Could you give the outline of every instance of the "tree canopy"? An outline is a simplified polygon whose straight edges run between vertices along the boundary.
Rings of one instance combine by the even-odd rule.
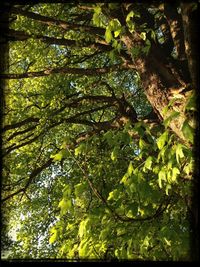
[[[197,64],[198,60],[197,47],[197,4],[176,1],[172,4],[159,2],[148,3],[65,3],[22,5],[8,5],[4,11],[9,16],[9,28],[2,31],[1,46],[9,46],[9,54],[6,68],[0,74],[4,84],[3,122],[2,129],[3,143],[2,150],[3,164],[2,177],[2,249],[3,257],[13,259],[64,259],[73,261],[90,260],[174,260],[192,260],[197,258],[198,244],[197,236],[198,230],[197,203],[192,199],[197,189],[197,174],[194,167],[194,141],[197,119],[196,90],[198,86]]]

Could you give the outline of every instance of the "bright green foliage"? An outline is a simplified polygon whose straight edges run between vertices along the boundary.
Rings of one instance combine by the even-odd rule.
[[[55,242],[57,237],[57,230],[54,228],[53,227],[50,231],[52,235],[51,236],[49,240],[50,245],[51,244]]]
[[[188,113],[196,111],[193,95],[184,103],[184,120],[181,130],[186,140],[181,140],[170,127],[171,123],[179,118],[180,112],[172,109],[176,100],[169,102],[162,112],[163,120],[151,121],[145,119],[152,109],[144,93],[141,83],[140,75],[135,69],[124,67],[136,58],[146,56],[151,52],[150,35],[153,40],[160,36],[157,32],[143,24],[136,23],[140,16],[140,11],[128,3],[123,8],[125,25],[116,17],[122,5],[115,3],[45,4],[43,3],[25,7],[31,12],[56,19],[56,23],[49,21],[45,24],[42,20],[31,18],[19,13],[9,28],[23,32],[32,36],[26,39],[18,32],[17,36],[24,40],[10,41],[9,64],[9,73],[17,74],[42,72],[57,68],[69,70],[65,72],[59,71],[45,76],[14,79],[8,79],[5,91],[5,107],[3,143],[4,158],[3,163],[2,198],[5,202],[3,209],[5,220],[4,249],[9,251],[8,258],[13,259],[35,258],[64,259],[75,261],[86,259],[109,260],[186,260],[190,258],[190,240],[191,230],[188,216],[191,206],[194,160],[191,150],[194,137],[194,129]],[[136,33],[139,42],[128,51],[123,44],[123,36]],[[121,111],[125,105],[120,106],[123,100],[133,107],[137,115],[137,119],[129,116]],[[60,24],[59,20],[65,21],[70,25]],[[10,241],[13,231],[16,236]],[[48,38],[55,38],[51,43]],[[63,39],[69,40],[67,45]],[[91,74],[92,70],[98,71]],[[129,4],[133,10],[129,10]]]
[[[185,120],[182,127],[182,131],[186,139],[188,139],[192,144],[194,141],[194,128],[190,126],[189,122],[187,121],[189,120]]]
[[[168,139],[168,133],[166,130],[157,140],[157,144],[159,149],[161,150],[164,146],[166,143]]]

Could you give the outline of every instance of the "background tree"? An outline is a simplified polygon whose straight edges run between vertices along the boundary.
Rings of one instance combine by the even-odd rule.
[[[197,236],[197,206],[192,204],[192,195],[197,185],[193,166],[194,160],[192,151],[194,140],[195,118],[197,114],[195,90],[198,84],[197,65],[196,15],[198,10],[197,5],[193,3],[187,4],[176,2],[174,4],[156,3],[109,3],[91,4],[87,3],[15,5],[8,10],[10,21],[9,30],[3,32],[3,40],[9,43],[9,65],[7,70],[1,73],[0,77],[6,81],[3,132],[3,174],[2,187],[3,217],[5,227],[3,249],[8,250],[9,258],[50,258],[118,260],[122,259],[141,260],[191,260],[197,257],[198,245]],[[17,236],[11,239],[12,234]]]

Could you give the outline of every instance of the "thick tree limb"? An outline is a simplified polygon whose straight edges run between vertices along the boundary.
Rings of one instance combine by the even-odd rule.
[[[114,48],[105,42],[104,44],[96,42],[91,42],[83,40],[79,40],[79,41],[63,38],[48,37],[48,36],[41,35],[35,34],[37,35],[27,34],[27,33],[23,31],[19,31],[11,29],[2,34],[9,40],[12,41],[24,41],[29,39],[32,38],[36,40],[39,40],[45,43],[50,44],[60,45],[64,46],[77,47],[88,47],[97,49],[101,49],[103,51],[109,51]]]
[[[160,49],[156,45],[152,45],[152,47],[147,57],[142,55],[135,59],[135,67],[140,75],[143,88],[146,96],[152,106],[158,113],[163,120],[166,118],[166,114],[163,114],[163,110],[169,103],[171,95],[171,91],[175,95],[178,89],[182,90],[187,86],[181,79],[175,69],[173,73],[172,67],[168,66],[164,55],[162,54]],[[169,126],[173,130],[183,143],[189,146],[188,141],[184,136],[182,130],[182,125],[186,118],[185,114],[182,108],[185,104],[186,99],[184,97],[179,105],[170,109],[168,113],[173,112],[174,108],[180,113],[179,117],[171,121]],[[122,39],[131,55],[131,50],[135,43],[134,37],[129,34],[125,34]]]
[[[35,122],[38,123],[39,121],[39,119],[38,118],[30,117],[22,121],[8,125],[5,125],[2,130],[4,132],[8,130],[17,128],[25,125],[31,122]]]
[[[11,14],[15,14],[24,16],[38,21],[49,26],[56,26],[62,28],[60,29],[69,30],[78,30],[82,29],[84,31],[88,33],[95,34],[104,35],[105,31],[105,29],[97,27],[85,25],[75,24],[69,23],[65,21],[53,18],[48,17],[38,14],[20,9],[21,8],[12,7],[10,11]]]
[[[33,130],[38,126],[36,125],[33,126],[28,128],[26,128],[26,129],[21,131],[15,132],[6,139],[6,141],[9,141],[15,137],[20,135],[24,135],[23,134]]]
[[[117,64],[110,67],[96,68],[87,69],[79,68],[64,68],[66,67],[48,69],[40,71],[33,72],[29,72],[18,74],[0,74],[0,78],[5,79],[20,79],[37,77],[41,77],[48,76],[52,74],[68,74],[81,75],[85,75],[90,76],[99,75],[112,72],[112,71],[116,71],[120,69],[127,69],[127,68],[126,64],[120,65],[122,64]]]
[[[185,52],[184,37],[183,25],[182,24],[181,16],[182,15],[178,14],[176,3],[172,4],[166,3],[164,5],[164,13],[167,19],[171,34],[172,39],[173,39],[174,46],[176,49],[177,57],[182,60],[186,58]]]
[[[198,33],[197,29],[198,25],[198,11],[197,9],[193,10],[195,3],[181,3],[181,12],[183,24],[184,33],[185,41],[185,49],[188,61],[188,64],[192,82],[194,89],[197,89],[199,85],[198,84],[198,76],[199,70],[198,63],[199,59],[198,48],[199,50],[198,43]]]

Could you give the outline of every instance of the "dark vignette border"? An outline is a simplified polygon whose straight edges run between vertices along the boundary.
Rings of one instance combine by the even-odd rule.
[[[198,87],[196,88],[197,100],[196,124],[196,128],[194,148],[193,150],[195,158],[194,174],[194,178],[195,182],[193,187],[192,212],[190,224],[194,234],[191,235],[191,260],[197,262],[199,261],[199,197],[199,183],[200,175],[199,166],[200,160],[199,161],[200,134],[199,114],[200,106],[200,70],[199,65],[200,59],[199,52],[200,48],[200,44],[199,39],[200,34],[198,30],[199,26],[198,18],[199,4],[198,9],[192,13],[193,29],[192,38],[195,45],[196,49],[195,53],[197,58],[197,79]],[[9,59],[9,41],[4,37],[4,33],[6,32],[9,27],[9,10],[13,4],[37,4],[38,2],[42,3],[50,3],[55,1],[30,1],[26,2],[22,1],[4,1],[0,6],[0,73],[4,73],[7,68],[8,68],[9,64],[8,57]],[[61,259],[54,260],[46,259],[33,260],[19,259],[14,259],[12,260],[1,260],[2,264],[22,263],[29,264],[36,262],[43,265],[45,263],[51,264],[58,263],[62,265],[66,264],[75,263],[73,260]],[[0,143],[1,149],[2,147],[2,134],[3,116],[3,112],[5,105],[5,101],[4,88],[6,84],[6,80],[0,79],[0,124]],[[149,263],[151,262],[127,261],[122,261],[118,262],[112,262],[112,264],[120,263],[137,264]],[[0,221],[1,235],[2,237],[3,219],[2,206],[1,209],[1,223]],[[0,151],[0,166],[4,166],[3,165],[2,154],[2,149]],[[56,1],[58,3],[65,3],[65,1]],[[91,2],[89,1],[85,1],[74,1],[77,2]],[[105,261],[99,261],[99,263],[106,263]],[[84,265],[88,261],[82,261]],[[177,262],[183,264],[188,262]],[[153,262],[154,265],[160,262]],[[175,265],[176,262],[169,262]],[[2,184],[0,179],[0,189]],[[1,168],[1,175],[2,173],[2,167]],[[81,263],[79,260],[77,263]],[[96,261],[91,261],[93,263]]]

